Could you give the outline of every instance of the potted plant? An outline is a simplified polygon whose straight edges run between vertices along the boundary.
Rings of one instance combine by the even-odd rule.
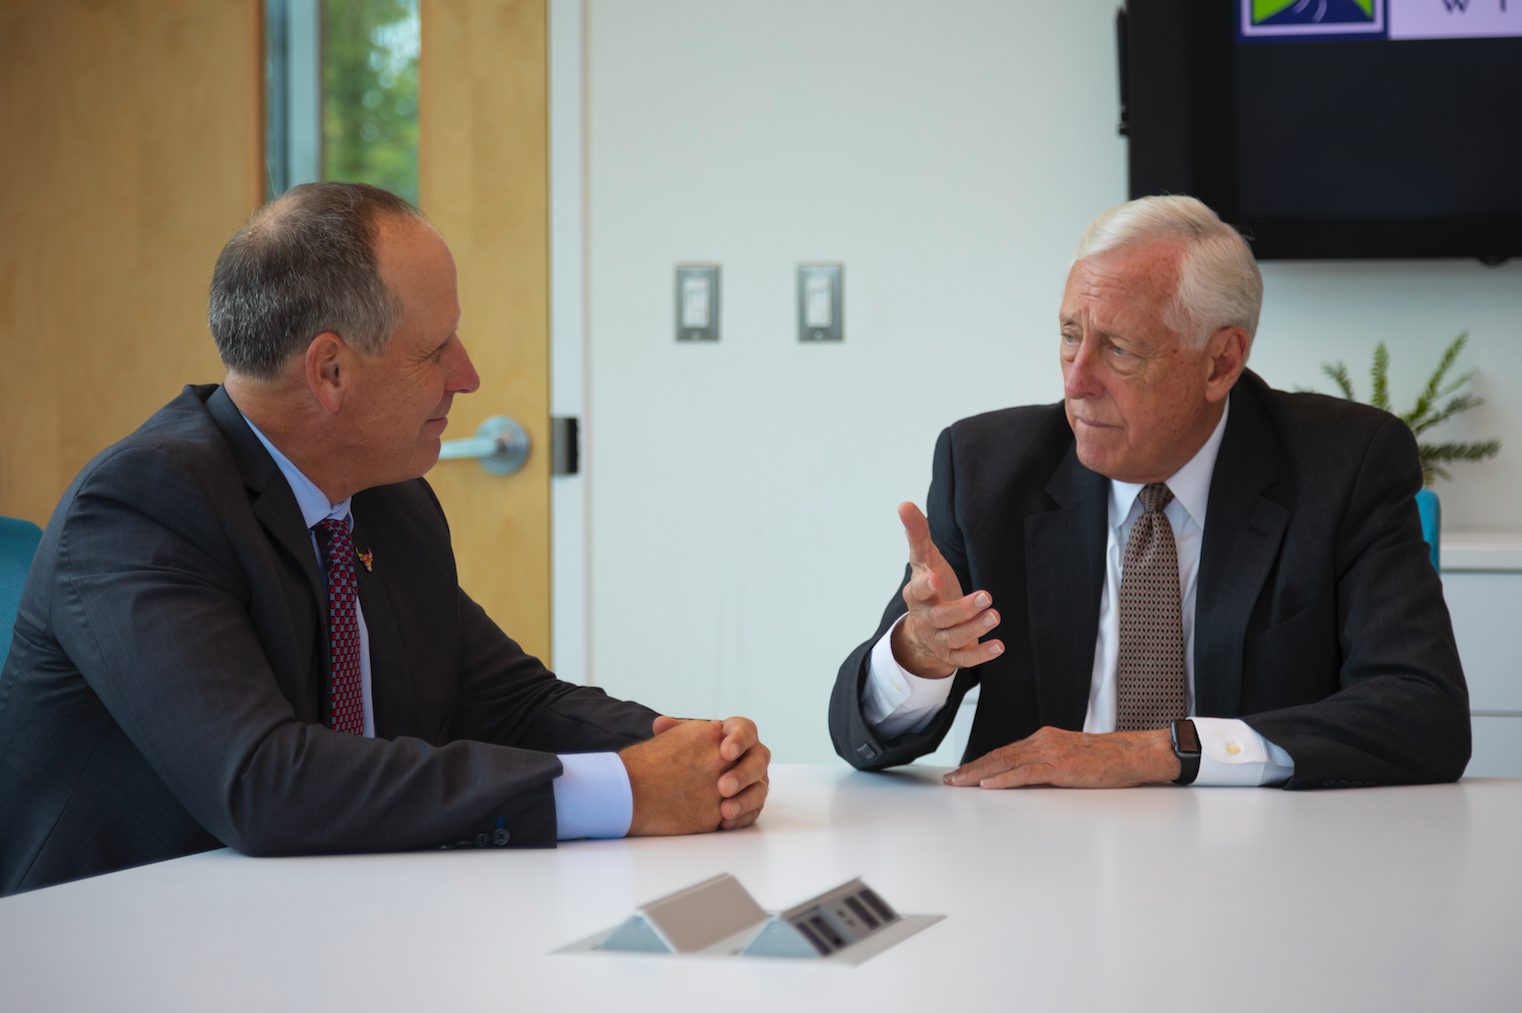
[[[1432,487],[1438,478],[1451,479],[1444,465],[1462,461],[1483,461],[1495,456],[1500,450],[1500,441],[1495,439],[1466,443],[1453,442],[1433,443],[1420,441],[1422,434],[1454,416],[1485,403],[1483,398],[1462,390],[1474,376],[1473,369],[1448,382],[1447,377],[1467,343],[1468,332],[1464,331],[1449,345],[1412,409],[1398,415],[1417,435],[1424,487],[1416,494],[1424,537],[1431,548],[1431,559],[1435,569],[1439,568],[1439,536],[1441,528],[1440,500]],[[1375,349],[1371,374],[1373,390],[1369,405],[1393,413],[1388,390],[1389,352],[1383,341]],[[1324,363],[1321,370],[1335,382],[1346,399],[1357,400],[1346,364],[1340,360],[1333,364]]]

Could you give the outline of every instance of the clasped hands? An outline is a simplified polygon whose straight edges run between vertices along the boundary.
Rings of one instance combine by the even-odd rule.
[[[633,797],[633,816],[628,836],[665,836],[737,829],[756,822],[769,791],[768,770],[771,752],[759,739],[754,721],[739,716],[723,720],[681,720],[661,715],[653,722],[654,737],[626,748],[618,753],[628,773]]]
[[[996,628],[1000,620],[989,593],[981,590],[964,595],[957,576],[932,541],[926,518],[914,503],[903,503],[897,510],[909,543],[911,574],[902,594],[909,612],[893,629],[891,645],[897,663],[920,678],[938,679],[950,677],[956,670],[988,662],[1004,652],[1004,644],[996,639],[980,640]],[[1168,729],[1094,734],[1044,727],[1025,739],[1003,746],[945,775],[944,784],[962,787],[1004,788],[1040,784],[1074,787],[1125,787],[1178,778],[1180,769]]]

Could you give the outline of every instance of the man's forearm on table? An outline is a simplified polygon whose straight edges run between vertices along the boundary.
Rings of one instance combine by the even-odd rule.
[[[1239,718],[1197,717],[1192,719],[1201,744],[1201,761],[1198,775],[1193,783],[1199,786],[1256,786],[1282,784],[1293,774],[1294,762],[1286,751],[1270,742]]]
[[[633,796],[627,770],[616,752],[558,754],[564,772],[553,781],[558,841],[585,838],[621,838],[627,834],[633,818]]]

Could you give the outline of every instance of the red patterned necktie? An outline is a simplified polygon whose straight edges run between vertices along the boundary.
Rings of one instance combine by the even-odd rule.
[[[1120,587],[1120,632],[1117,731],[1166,728],[1176,719],[1186,717],[1185,667],[1181,615],[1181,598],[1176,548],[1172,528],[1163,510],[1174,497],[1165,483],[1145,485],[1138,496],[1144,511],[1135,523],[1127,541]]]
[[[313,527],[327,576],[329,627],[331,655],[331,691],[330,726],[333,730],[363,735],[364,723],[354,550],[348,525],[343,521],[325,519]]]

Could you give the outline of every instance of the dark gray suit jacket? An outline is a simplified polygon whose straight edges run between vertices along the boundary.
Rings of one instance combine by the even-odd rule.
[[[355,568],[369,632],[377,738],[367,739],[324,728],[328,679],[326,586],[291,488],[223,390],[190,386],[135,433],[93,460],[70,486],[49,522],[26,586],[10,651],[0,675],[0,891],[4,894],[225,845],[253,855],[410,850],[486,840],[521,847],[553,846],[557,837],[552,782],[562,771],[555,752],[614,750],[650,736],[654,711],[561,681],[511,641],[459,587],[445,516],[423,480],[367,490],[353,497],[354,545],[373,553],[373,572]]]
[[[1290,789],[1457,780],[1471,755],[1468,697],[1441,585],[1422,537],[1414,495],[1422,482],[1414,438],[1400,419],[1365,406],[1317,395],[1277,392],[1246,371],[1231,393],[1231,410],[1212,480],[1197,586],[1194,666],[1197,715],[1241,718],[1294,759]],[[932,538],[966,590],[988,589],[1003,621],[993,634],[1006,643],[1004,655],[956,675],[949,702],[924,732],[881,742],[866,725],[859,702],[872,646],[907,609],[899,595],[890,602],[876,633],[849,656],[839,672],[830,707],[830,730],[838,753],[860,769],[905,763],[938,747],[969,688],[983,686],[964,762],[1048,726],[1081,730],[1089,697],[1105,563],[1109,481],[1079,464],[1062,404],[1004,410],[962,420],[940,434],[927,506]]]

